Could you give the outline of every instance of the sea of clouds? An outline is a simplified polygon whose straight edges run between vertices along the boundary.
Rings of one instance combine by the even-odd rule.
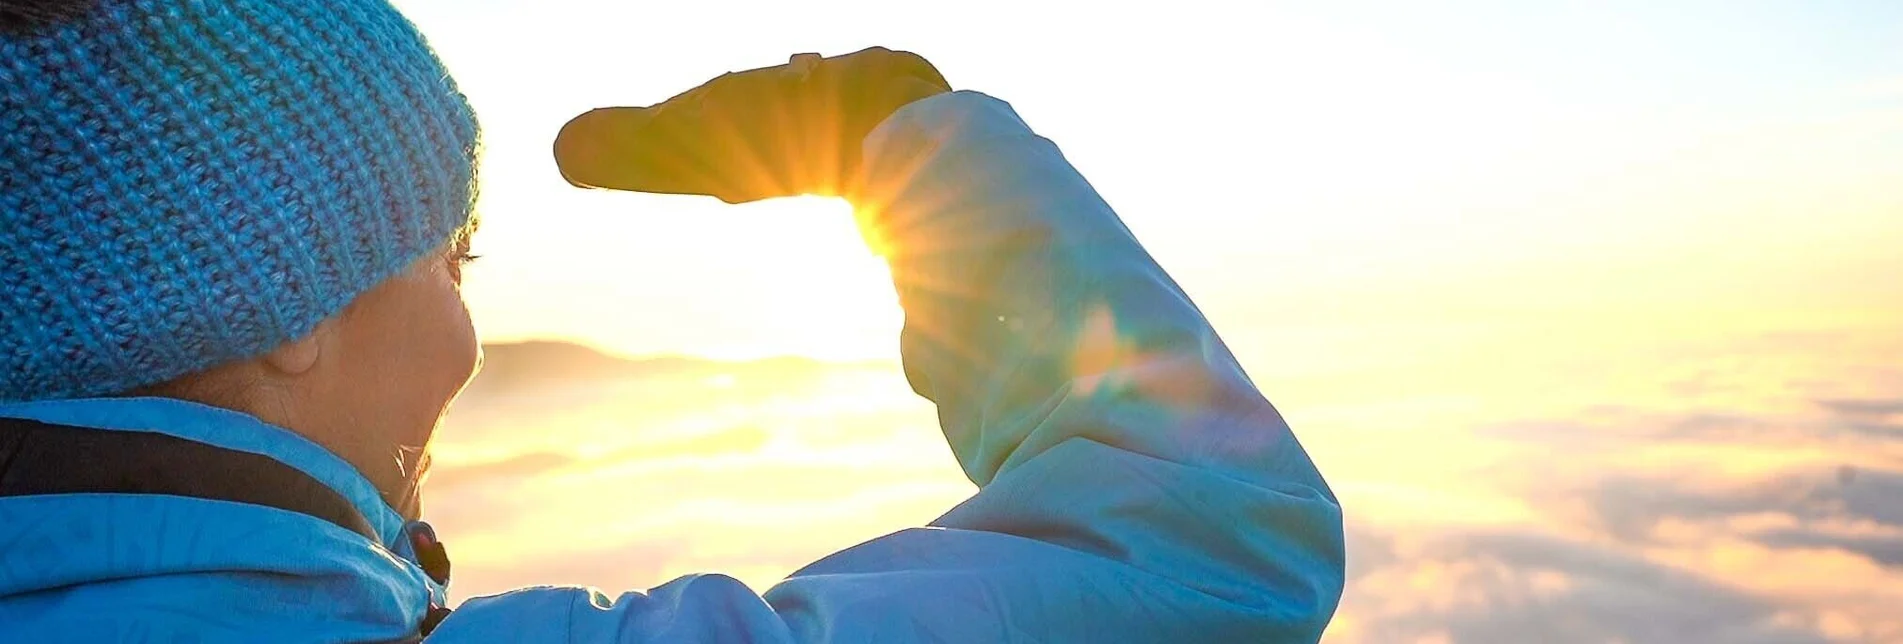
[[[1348,584],[1329,642],[1903,642],[1903,369],[1903,341],[1880,329],[1824,328],[1657,341],[1472,332],[1461,341],[1391,334],[1379,343],[1349,333],[1332,362],[1269,359],[1273,345],[1251,345],[1242,359],[1291,423],[1345,504],[1349,550]],[[937,433],[931,405],[913,396],[892,363],[837,364],[795,359],[734,363],[689,359],[623,360],[569,344],[491,345],[488,364],[438,438],[426,509],[455,554],[457,599],[530,584],[576,583],[617,591],[650,587],[689,572],[724,572],[762,589],[832,550],[933,518],[972,492]],[[1314,355],[1313,342],[1286,355]]]

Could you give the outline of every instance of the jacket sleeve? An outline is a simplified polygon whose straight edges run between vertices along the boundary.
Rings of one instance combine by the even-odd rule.
[[[471,600],[444,624],[443,636],[489,621],[473,614],[514,604],[547,603],[546,626],[577,641],[642,641],[665,634],[703,641],[825,642],[1130,641],[1285,642],[1318,640],[1334,610],[1343,585],[1342,524],[1337,501],[1278,413],[1263,398],[1199,312],[1051,142],[1034,134],[1006,103],[977,93],[959,92],[926,99],[902,109],[866,139],[866,164],[874,189],[857,204],[873,241],[889,258],[907,319],[901,342],[906,374],[916,391],[936,402],[945,436],[979,492],[926,527],[887,535],[817,561],[758,597],[724,576],[695,576],[612,602],[595,592],[542,590],[542,599],[501,597]],[[514,628],[497,621],[490,638]]]

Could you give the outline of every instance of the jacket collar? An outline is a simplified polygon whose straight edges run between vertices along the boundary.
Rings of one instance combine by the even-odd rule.
[[[425,571],[412,538],[426,523],[405,523],[368,481],[344,460],[294,433],[243,414],[177,400],[138,398],[76,400],[0,405],[0,417],[114,431],[156,433],[273,459],[332,489],[364,517],[381,544],[321,519],[269,507],[153,494],[59,494],[0,497],[0,543],[11,545],[0,549],[0,623],[9,631],[69,640],[81,631],[98,639],[143,639],[173,627],[210,641],[252,641],[259,632],[318,633],[339,641],[386,641],[411,637],[446,613],[446,588]]]
[[[368,520],[383,547],[409,559],[414,559],[401,516],[383,500],[377,489],[352,466],[324,448],[298,434],[242,413],[180,400],[150,397],[75,399],[0,405],[0,417],[109,430],[155,432],[223,448],[263,455],[293,467],[342,495]]]

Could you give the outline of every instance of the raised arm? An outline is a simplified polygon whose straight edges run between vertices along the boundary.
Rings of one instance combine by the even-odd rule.
[[[1317,639],[1333,611],[1343,584],[1341,515],[1334,497],[1282,419],[1256,389],[1200,313],[1052,143],[1034,134],[1003,101],[962,91],[927,99],[900,110],[865,141],[874,197],[860,205],[890,260],[907,317],[902,344],[907,375],[918,392],[935,401],[949,443],[980,492],[923,530],[896,534],[818,562],[766,595],[810,634],[883,635],[891,619],[961,636],[1011,632],[1051,641],[1296,641]],[[842,595],[876,625],[871,631],[809,598]],[[904,583],[855,585],[834,575],[861,575]],[[955,596],[971,611],[937,610]]]
[[[864,147],[824,155],[864,181],[822,180],[830,187],[850,186],[873,243],[889,258],[907,319],[901,342],[907,376],[917,391],[937,403],[945,436],[979,492],[926,527],[897,532],[834,554],[797,572],[760,597],[724,575],[695,575],[613,599],[590,589],[536,588],[467,602],[437,630],[431,641],[1082,642],[1292,642],[1317,640],[1335,609],[1343,584],[1342,526],[1339,505],[1281,418],[1256,389],[1200,313],[1052,143],[1034,134],[1005,103],[980,94],[927,89],[861,139]],[[714,195],[734,202],[801,189],[794,177],[831,174],[781,169],[771,181],[706,171],[722,164],[667,169],[669,140],[735,141],[744,121],[711,122],[701,115],[746,112],[705,106],[718,87],[641,112],[598,111],[570,125],[564,174],[575,184]],[[797,83],[816,63],[765,70],[770,83]],[[736,154],[732,145],[683,151],[704,158]],[[682,119],[659,135],[641,129],[670,118]],[[641,164],[610,164],[623,153],[646,155]],[[630,153],[614,139],[659,145]]]

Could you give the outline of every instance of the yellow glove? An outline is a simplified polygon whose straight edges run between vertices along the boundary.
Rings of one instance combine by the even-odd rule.
[[[562,176],[573,185],[654,193],[710,195],[732,204],[803,193],[852,197],[860,183],[860,147],[865,135],[899,108],[921,98],[950,91],[950,86],[931,64],[916,54],[877,47],[827,59],[815,54],[794,55],[787,64],[726,74],[652,107],[605,107],[579,115],[563,127],[553,147]]]

